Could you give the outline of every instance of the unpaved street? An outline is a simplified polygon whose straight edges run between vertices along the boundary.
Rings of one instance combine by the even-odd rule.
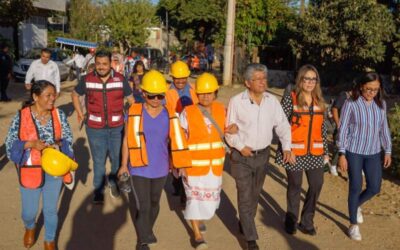
[[[299,232],[294,236],[284,233],[283,223],[286,207],[286,176],[282,168],[271,164],[260,199],[256,221],[260,238],[259,243],[261,249],[303,249],[307,250],[320,249],[399,249],[400,241],[400,181],[385,177],[380,195],[364,206],[364,224],[360,226],[363,239],[362,243],[351,241],[346,235],[348,223],[347,218],[347,187],[346,176],[334,177],[325,173],[325,182],[318,205],[315,220],[317,236],[307,236]],[[104,206],[92,205],[92,163],[84,129],[79,129],[70,99],[70,94],[75,82],[62,83],[62,93],[56,104],[67,113],[74,137],[74,149],[79,166],[76,186],[73,191],[63,190],[60,200],[58,248],[62,250],[125,250],[134,249],[136,242],[136,236],[129,212],[129,204],[126,197],[117,200],[111,199],[107,192]],[[27,95],[21,83],[10,83],[9,92],[13,102],[0,104],[0,150],[0,250],[10,250],[23,249],[22,240],[24,229],[20,216],[20,200],[17,177],[14,165],[5,156],[4,140],[11,120]],[[225,169],[221,204],[216,216],[207,223],[207,232],[205,236],[210,249],[233,250],[240,249],[246,245],[238,231],[237,204],[235,183],[229,173],[229,162]],[[161,199],[161,210],[155,228],[158,244],[151,249],[157,250],[192,249],[190,227],[183,218],[178,198],[171,196],[171,186],[167,185]],[[242,89],[222,88],[219,94],[220,100],[227,103],[228,98]],[[43,249],[43,219],[40,215],[38,240],[33,249]],[[305,179],[303,187],[306,191],[307,185]],[[272,91],[281,93],[281,90],[272,89]],[[275,162],[272,156],[271,163]]]

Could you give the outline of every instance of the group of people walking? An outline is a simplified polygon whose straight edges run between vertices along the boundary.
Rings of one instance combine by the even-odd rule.
[[[158,240],[153,230],[160,208],[160,197],[169,173],[173,173],[178,194],[181,187],[184,204],[184,216],[191,224],[196,249],[204,249],[208,246],[203,233],[207,230],[204,221],[211,219],[219,206],[225,157],[229,157],[232,175],[236,183],[238,199],[239,227],[250,250],[259,249],[255,217],[269,162],[271,143],[275,133],[280,141],[276,161],[285,168],[288,180],[287,193],[287,209],[284,226],[287,234],[295,234],[297,230],[310,235],[317,234],[314,222],[316,206],[323,184],[323,164],[329,157],[325,120],[327,107],[322,95],[320,78],[317,69],[311,65],[305,65],[299,69],[294,88],[282,98],[281,104],[272,94],[267,92],[267,68],[260,64],[249,64],[244,73],[246,90],[231,98],[227,111],[222,103],[216,101],[219,85],[215,76],[209,73],[202,73],[193,85],[187,82],[190,72],[188,65],[180,60],[171,65],[172,84],[168,84],[160,72],[153,70],[140,74],[140,91],[134,92],[125,77],[113,69],[111,52],[98,51],[95,55],[95,69],[80,79],[72,94],[72,100],[79,122],[85,126],[93,162],[93,204],[103,204],[106,182],[112,198],[119,198],[120,192],[117,182],[120,176],[129,176],[132,190],[129,199],[134,211],[132,218],[137,234],[137,249],[147,249]],[[20,179],[22,203],[22,217],[26,229],[23,240],[24,246],[30,248],[35,242],[35,223],[40,195],[43,195],[43,204],[45,231],[45,249],[55,249],[55,234],[57,226],[57,202],[63,180],[69,183],[64,177],[54,177],[44,173],[40,166],[41,150],[47,147],[55,147],[73,159],[72,136],[65,114],[54,106],[58,91],[53,83],[43,80],[30,85],[31,98],[13,119],[6,141],[7,156],[16,164]],[[356,84],[350,97],[343,105],[339,125],[338,148],[340,170],[349,172],[349,238],[361,241],[359,225],[362,221],[361,205],[379,192],[382,175],[382,156],[384,168],[391,164],[391,140],[386,115],[386,105],[383,99],[379,74],[367,72]],[[303,172],[305,172],[309,186],[300,217],[300,200]],[[106,176],[105,162],[108,155],[111,162],[110,174]],[[367,187],[362,191],[362,171],[365,172]],[[81,106],[80,95],[85,97],[85,109]],[[129,102],[129,108],[124,112],[125,101]]]

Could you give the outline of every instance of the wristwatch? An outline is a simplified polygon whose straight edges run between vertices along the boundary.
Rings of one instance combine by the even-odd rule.
[[[338,155],[341,156],[345,156],[345,153],[343,152],[339,152]]]

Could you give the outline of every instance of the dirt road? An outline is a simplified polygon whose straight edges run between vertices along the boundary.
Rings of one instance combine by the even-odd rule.
[[[347,214],[347,176],[336,177],[326,174],[325,181],[315,218],[317,236],[307,236],[299,232],[294,236],[287,235],[282,228],[286,206],[286,176],[282,168],[271,164],[260,199],[256,221],[260,238],[259,243],[261,249],[303,249],[307,250],[322,249],[399,249],[400,241],[400,182],[385,176],[383,181],[381,194],[363,206],[365,223],[361,225],[363,242],[352,242],[345,234],[348,225]],[[58,247],[62,250],[123,250],[134,249],[136,238],[128,207],[128,202],[125,196],[114,201],[107,193],[104,207],[92,205],[92,163],[84,130],[80,131],[70,100],[70,93],[74,85],[73,81],[62,84],[62,93],[56,104],[66,112],[73,131],[75,153],[80,166],[77,172],[77,185],[73,191],[63,190],[60,198]],[[11,120],[27,95],[22,85],[13,83],[9,88],[10,97],[14,100],[9,103],[0,103],[0,220],[0,250],[10,250],[23,249],[22,240],[24,229],[20,216],[20,200],[17,177],[14,165],[5,156],[4,140]],[[221,204],[216,216],[206,224],[208,230],[205,236],[211,249],[232,250],[241,249],[245,244],[238,230],[236,186],[229,172],[229,163],[227,167],[223,177],[223,188]],[[177,197],[170,196],[171,186],[167,185],[161,199],[161,210],[154,230],[159,243],[151,249],[158,250],[192,249],[190,228],[183,218]],[[39,229],[38,241],[32,249],[43,249],[43,240],[44,232],[42,214],[38,224]],[[219,94],[220,100],[226,103],[228,98],[242,89],[222,88]],[[281,90],[272,89],[272,91],[281,93]],[[307,189],[306,180],[302,188]]]

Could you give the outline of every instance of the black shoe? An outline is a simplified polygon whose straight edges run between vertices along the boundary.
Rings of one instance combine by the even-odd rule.
[[[200,241],[195,240],[194,244],[194,248],[197,250],[208,249],[208,246],[205,240],[204,239],[202,240],[198,240]]]
[[[148,242],[147,243],[149,246],[156,245],[158,241],[157,240],[156,236],[155,236],[153,232],[148,238]]]
[[[110,192],[110,194],[112,198],[116,198],[120,197],[120,191],[118,185],[114,184],[115,185],[111,185],[109,186]]]
[[[294,215],[289,213],[286,214],[285,223],[285,229],[286,233],[293,235],[296,233],[297,229],[297,221]]]
[[[104,202],[104,194],[100,192],[95,192],[94,194],[93,203],[96,204],[103,204]]]
[[[300,225],[299,223],[298,228],[302,233],[307,234],[313,236],[317,234],[315,229],[314,227],[310,229],[306,229],[301,223]]]
[[[240,234],[244,235],[243,229],[241,224],[239,220],[238,225]]]
[[[10,98],[6,97],[5,98],[1,98],[0,101],[5,102],[9,102],[12,100]]]
[[[138,243],[136,246],[136,250],[150,250],[150,248],[148,244],[144,243]]]
[[[257,244],[255,240],[251,240],[253,241],[247,241],[247,249],[250,250],[259,250],[259,246]]]

